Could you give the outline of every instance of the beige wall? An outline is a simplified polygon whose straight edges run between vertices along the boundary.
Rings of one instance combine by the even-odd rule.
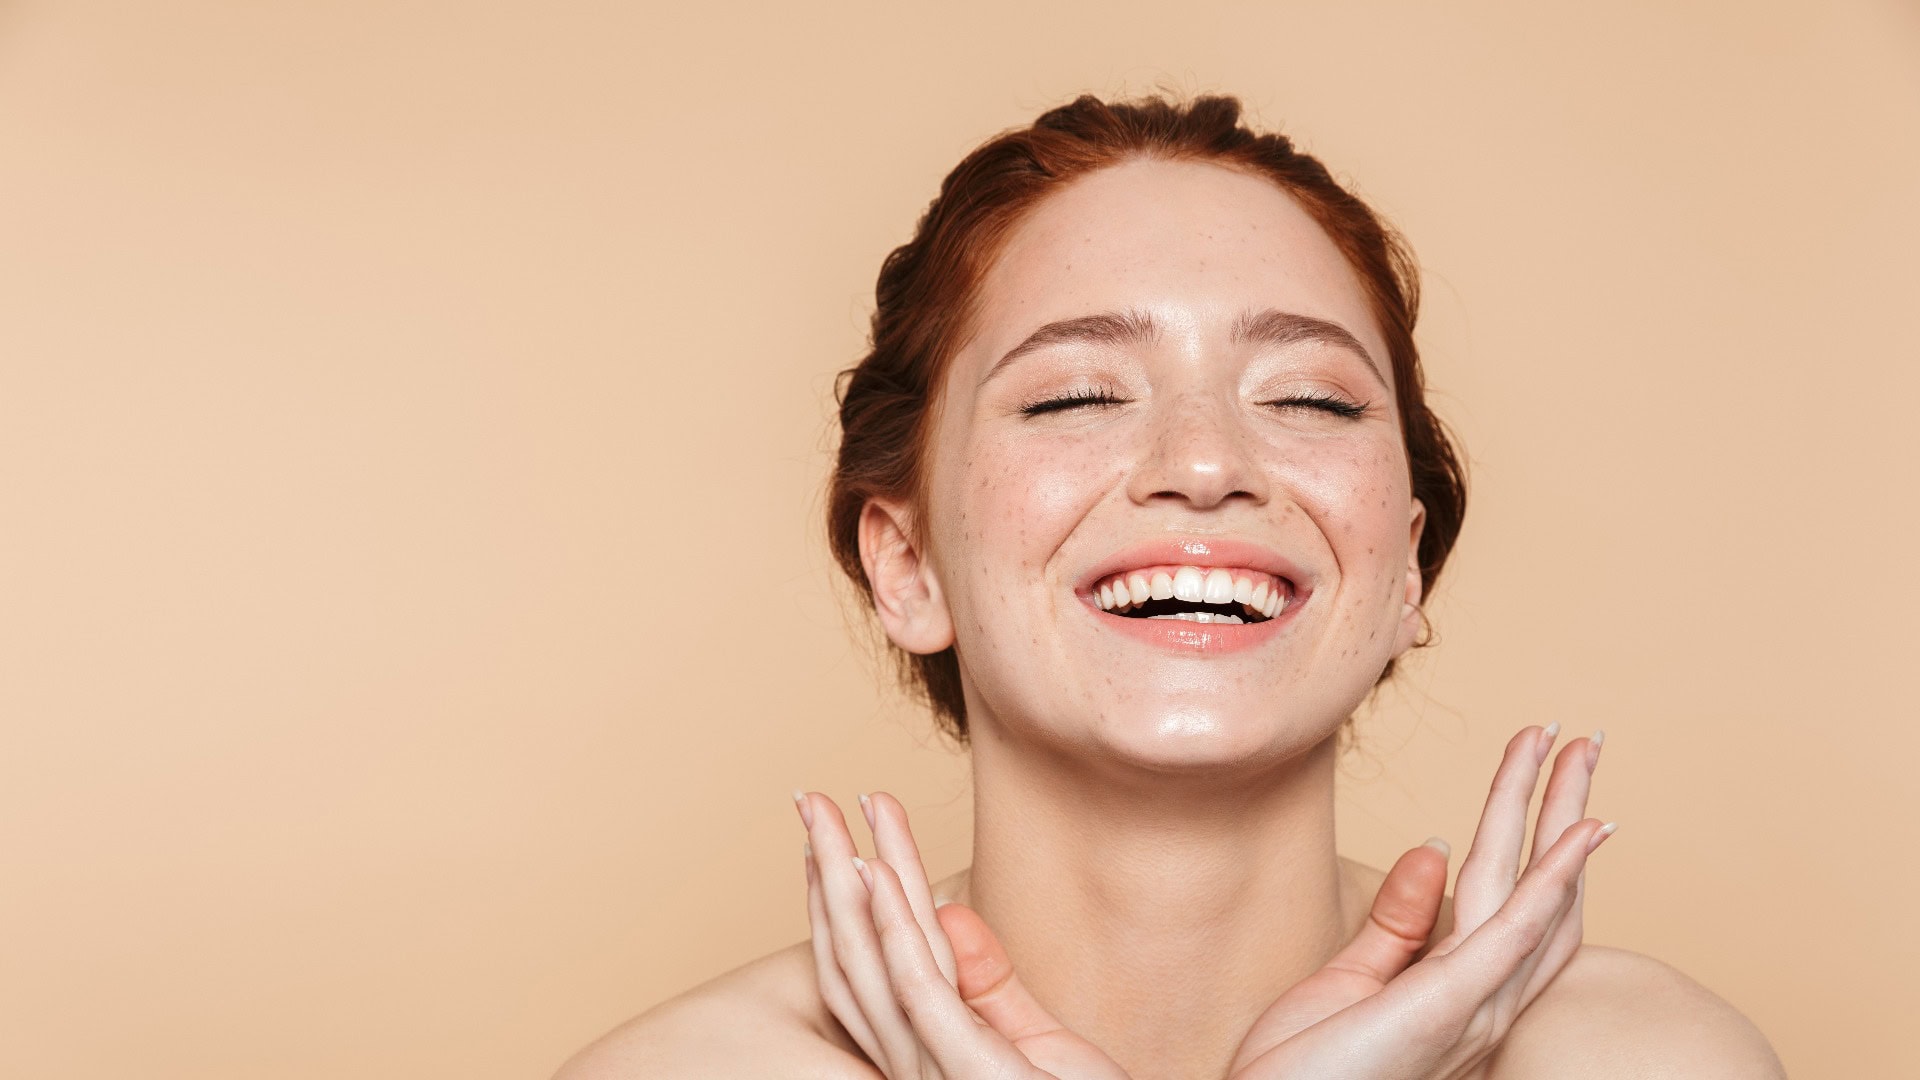
[[[900,792],[940,873],[966,861],[966,775],[846,632],[816,527],[832,372],[858,354],[874,273],[956,159],[979,140],[1081,90],[1226,89],[1321,153],[1408,232],[1429,272],[1424,342],[1442,407],[1472,451],[1475,501],[1436,613],[1443,638],[1363,722],[1343,803],[1345,849],[1378,862],[1433,832],[1468,838],[1497,748],[1518,724],[1551,720],[1611,737],[1595,811],[1624,822],[1592,874],[1591,938],[1668,958],[1752,1014],[1799,1076],[1920,1075],[1911,912],[1920,713],[1913,701],[1920,212],[1920,13],[1896,2],[1499,5],[1280,3],[1024,3],[699,6],[341,2],[97,5],[16,0],[0,7],[0,1006],[0,1074],[46,1078],[536,1077],[614,1022],[713,973],[805,936],[792,787]]]

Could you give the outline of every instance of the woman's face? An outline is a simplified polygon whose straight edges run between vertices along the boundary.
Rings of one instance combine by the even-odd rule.
[[[927,496],[914,553],[880,581],[882,617],[898,644],[922,652],[956,644],[973,727],[1164,768],[1294,755],[1329,735],[1363,699],[1385,665],[1409,646],[1418,627],[1417,541],[1423,512],[1412,496],[1387,352],[1358,278],[1320,227],[1274,183],[1216,165],[1139,159],[1086,176],[1046,199],[1021,221],[982,283],[975,333],[949,366],[929,447]]]

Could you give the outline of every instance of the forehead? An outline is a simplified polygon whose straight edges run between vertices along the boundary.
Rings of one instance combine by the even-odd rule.
[[[1290,195],[1270,180],[1221,165],[1141,158],[1094,172],[1049,195],[1018,222],[982,280],[978,297],[977,331],[961,359],[966,364],[989,363],[1042,323],[1108,311],[1150,312],[1158,324],[1192,335],[1223,333],[1241,313],[1272,309],[1330,320],[1349,329],[1382,361],[1388,355],[1357,275],[1325,232]]]

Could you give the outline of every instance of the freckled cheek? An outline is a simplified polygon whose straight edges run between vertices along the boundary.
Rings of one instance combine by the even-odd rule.
[[[975,524],[973,541],[983,547],[987,562],[1002,563],[1010,561],[1029,567],[1041,565],[1056,551],[1074,526],[1113,484],[1116,457],[1085,444],[1038,446],[1019,442],[980,444],[970,447],[964,500],[966,519]]]
[[[1333,443],[1296,451],[1288,458],[1287,482],[1309,516],[1319,524],[1348,578],[1363,577],[1391,587],[1404,572],[1410,518],[1411,490],[1405,459],[1396,443],[1371,442]]]

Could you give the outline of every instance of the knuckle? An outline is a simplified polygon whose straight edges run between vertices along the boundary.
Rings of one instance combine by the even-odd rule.
[[[916,1020],[925,1015],[930,994],[933,989],[926,978],[921,975],[903,973],[894,979],[897,1000],[902,1010],[910,1020]]]
[[[1525,916],[1510,910],[1503,909],[1489,920],[1498,938],[1509,943],[1511,947],[1510,959],[1515,966],[1536,949],[1545,935],[1546,925],[1542,920]]]
[[[1514,795],[1524,791],[1531,793],[1536,778],[1526,775],[1520,768],[1513,769],[1503,769],[1496,777],[1494,784],[1495,790],[1503,794]]]

